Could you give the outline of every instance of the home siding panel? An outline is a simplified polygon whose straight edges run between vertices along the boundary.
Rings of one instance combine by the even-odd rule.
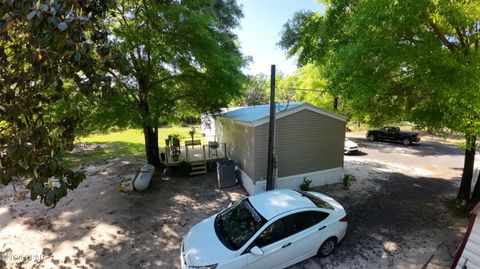
[[[301,111],[276,120],[276,150],[278,162],[278,176],[283,177],[312,172],[339,167],[343,167],[343,158],[345,131],[345,122],[340,121],[308,110]],[[269,123],[255,127],[255,157],[256,155],[255,176],[255,180],[262,180],[266,178],[268,141],[268,131]]]
[[[217,129],[218,141],[221,143],[226,143],[227,151],[227,156],[238,162],[239,166],[249,177],[253,178],[254,174],[254,154],[255,154],[253,145],[254,133],[254,127],[242,125],[231,121],[223,119],[221,119],[217,125]]]
[[[480,259],[479,255],[480,251],[480,216],[477,215],[469,237],[464,249],[462,255],[457,264],[456,268],[461,269],[465,266],[469,269],[480,269]]]

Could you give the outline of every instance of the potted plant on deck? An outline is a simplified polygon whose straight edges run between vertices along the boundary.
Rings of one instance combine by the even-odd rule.
[[[168,136],[165,140],[165,144],[167,148],[170,144],[172,139],[172,135],[168,135]]]
[[[178,162],[179,161],[180,153],[180,148],[178,147],[174,147],[171,149],[171,153],[172,159],[174,162]]]
[[[180,136],[177,134],[173,134],[171,135],[172,137],[171,141],[172,147],[180,147]]]

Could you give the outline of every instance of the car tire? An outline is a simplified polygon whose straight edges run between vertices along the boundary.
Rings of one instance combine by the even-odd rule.
[[[406,146],[407,146],[412,144],[411,140],[409,138],[405,138],[402,140],[402,144]]]
[[[370,141],[375,141],[376,139],[377,138],[373,135],[370,135],[366,138]]]
[[[330,237],[321,245],[317,252],[317,256],[320,257],[326,257],[332,254],[337,244],[337,239],[334,237]]]

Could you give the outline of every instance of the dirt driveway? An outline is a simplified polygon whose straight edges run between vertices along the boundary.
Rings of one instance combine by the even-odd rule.
[[[141,160],[111,160],[106,164],[89,168],[87,172],[88,178],[53,209],[48,209],[23,197],[15,196],[11,186],[0,188],[0,267],[17,268],[179,268],[179,245],[184,235],[194,224],[225,207],[231,202],[245,196],[244,190],[240,188],[225,191],[217,189],[214,172],[204,177],[155,179],[152,188],[144,193],[121,194],[116,189],[119,182],[141,164]],[[349,232],[333,256],[325,259],[314,258],[291,267],[296,269],[301,268],[447,268],[453,253],[465,230],[467,219],[452,216],[445,206],[445,201],[455,195],[462,166],[462,154],[451,148],[436,149],[436,144],[408,148],[389,143],[369,144],[357,139],[364,153],[345,157],[346,173],[356,177],[349,189],[344,189],[341,184],[324,187],[317,189],[338,199],[345,207],[349,215]]]
[[[359,144],[362,152],[345,158],[346,173],[357,177],[349,189],[345,190],[341,185],[325,186],[316,189],[334,197],[345,207],[349,216],[349,228],[346,237],[333,255],[324,259],[314,258],[291,267],[293,269],[310,268],[449,268],[455,250],[463,237],[467,223],[466,218],[455,216],[447,209],[446,202],[455,197],[459,184],[459,179],[463,165],[463,153],[459,150],[431,140],[408,147],[399,144],[384,142],[369,142],[359,137],[350,138]]]
[[[245,197],[244,189],[239,187],[228,191],[218,190],[213,172],[207,177],[177,178],[157,178],[149,190],[143,193],[133,193],[125,194],[119,193],[116,189],[120,181],[142,164],[142,160],[112,160],[107,164],[88,169],[87,178],[79,187],[53,209],[48,209],[41,205],[28,199],[15,197],[11,186],[0,189],[0,268],[173,268],[180,268],[179,247],[183,237],[194,224],[228,206],[229,202]]]

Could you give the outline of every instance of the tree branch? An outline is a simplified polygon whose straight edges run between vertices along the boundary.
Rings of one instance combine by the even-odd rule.
[[[459,27],[455,27],[455,29],[459,39],[461,47],[464,48],[465,48],[466,45],[464,36],[460,28]]]
[[[434,23],[430,21],[429,20],[429,25],[431,29],[437,37],[451,52],[455,52],[456,50],[456,46],[447,39],[440,31],[437,25]]]
[[[427,20],[428,24],[428,25],[432,31],[437,37],[451,52],[455,52],[456,50],[456,46],[447,39],[441,32],[437,25],[429,19],[427,14],[426,13],[422,13],[422,17]]]
[[[165,77],[161,79],[152,80],[150,86],[154,86],[154,85],[168,81],[174,79],[182,77],[186,77],[189,75],[185,74],[176,74],[178,75],[173,75]]]

